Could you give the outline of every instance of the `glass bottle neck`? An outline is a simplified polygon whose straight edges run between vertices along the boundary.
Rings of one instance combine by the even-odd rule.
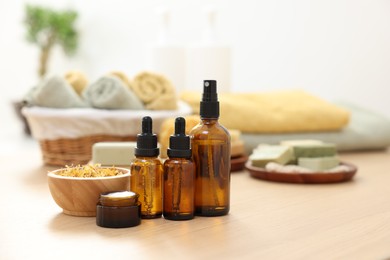
[[[156,159],[159,157],[157,156],[150,157],[144,156],[134,156],[138,159],[145,160],[151,160]]]
[[[191,157],[179,157],[175,156],[177,157],[168,157],[168,159],[172,160],[183,161],[187,161],[191,159]]]
[[[218,122],[218,118],[201,118],[202,123],[205,124],[217,124]]]

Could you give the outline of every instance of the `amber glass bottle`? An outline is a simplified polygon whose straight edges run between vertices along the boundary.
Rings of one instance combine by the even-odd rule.
[[[190,137],[185,134],[185,119],[179,116],[175,121],[175,134],[170,137],[170,144],[167,153],[169,157],[164,164],[164,175],[163,210],[164,218],[171,220],[188,220],[194,218],[194,191],[195,165],[191,159],[192,153],[190,147]]]
[[[216,81],[212,80],[204,80],[204,91],[202,99],[200,103],[200,112],[201,122],[193,128],[190,134],[193,156],[193,160],[196,166],[195,183],[195,211],[196,215],[207,216],[217,216],[229,214],[230,205],[230,135],[226,129],[218,123],[219,113],[219,104],[216,89]]]
[[[156,218],[161,217],[162,213],[162,189],[163,167],[161,162],[158,158],[159,153],[159,149],[157,146],[157,136],[152,133],[152,119],[149,117],[144,117],[142,121],[142,133],[137,136],[137,145],[135,149],[135,158],[131,165],[131,179],[130,181],[131,191],[139,194],[139,200],[142,204],[141,209],[141,217],[145,219]]]

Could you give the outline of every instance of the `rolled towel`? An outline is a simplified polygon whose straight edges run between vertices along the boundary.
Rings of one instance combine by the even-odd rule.
[[[170,136],[174,133],[175,118],[169,118],[164,120],[161,125],[161,129],[158,135],[158,139],[160,146],[160,158],[167,158],[167,149],[169,145]],[[240,156],[244,154],[244,144],[241,140],[241,132],[237,130],[233,130],[229,129],[229,133],[231,134],[231,156],[236,157]],[[185,131],[188,136],[194,127],[200,123],[200,117],[196,115],[191,115],[189,116],[185,116],[186,124]]]
[[[108,74],[110,76],[114,76],[118,78],[124,82],[127,88],[131,89],[131,85],[132,85],[131,81],[127,76],[127,75],[122,72],[118,71],[113,71]]]
[[[98,80],[87,87],[83,93],[83,96],[88,103],[92,106],[96,108],[109,109],[125,109],[140,110],[144,108],[141,101],[137,97],[132,91],[125,87],[122,81],[116,77],[112,76],[104,76]]]
[[[78,71],[68,71],[64,76],[66,80],[73,88],[77,93],[77,94],[81,96],[83,91],[86,87],[88,85],[88,81],[86,77],[82,72]]]
[[[238,129],[245,133],[282,133],[305,132],[334,131],[340,130],[346,126],[349,121],[350,113],[345,109],[300,90],[288,90],[284,91],[244,93],[222,93],[218,95],[221,115],[220,122],[229,129]],[[190,104],[194,112],[199,113],[199,100],[201,100],[201,93],[188,92],[181,95],[182,100]]]
[[[53,76],[42,81],[39,85],[35,87],[29,92],[25,98],[25,100],[28,105],[45,107],[56,108],[69,108],[86,107],[87,105],[78,95],[72,87],[64,78],[57,76]]]
[[[177,109],[177,99],[174,88],[169,80],[163,76],[158,74],[147,72],[143,72],[135,76],[131,88],[134,92],[141,100],[145,105],[146,108],[152,110],[173,110]]]

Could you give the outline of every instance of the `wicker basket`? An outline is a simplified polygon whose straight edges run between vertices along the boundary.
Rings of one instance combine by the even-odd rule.
[[[159,133],[163,121],[168,118],[189,115],[192,111],[189,105],[179,101],[179,106],[178,110],[170,111],[128,110],[106,110],[90,108],[83,108],[61,109],[38,107],[24,107],[22,113],[26,118],[31,129],[32,136],[39,141],[44,163],[48,165],[61,166],[67,165],[84,164],[88,163],[92,157],[92,145],[98,142],[109,142],[132,141],[136,141],[136,135],[140,132],[142,118],[146,115],[153,117],[153,132]]]
[[[80,138],[72,139],[43,140],[39,141],[40,145],[44,163],[47,165],[60,166],[69,165],[86,164],[91,160],[92,156],[92,145],[98,142],[111,141],[135,141],[137,137],[133,136],[127,136],[119,137],[121,136],[98,135],[93,136],[88,136]]]

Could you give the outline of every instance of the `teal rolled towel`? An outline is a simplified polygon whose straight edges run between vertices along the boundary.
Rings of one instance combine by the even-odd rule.
[[[55,108],[75,108],[86,107],[87,105],[78,95],[74,90],[72,86],[63,78],[58,76],[54,76],[44,80],[37,86],[31,89],[24,99],[28,105]]]
[[[83,95],[84,98],[92,107],[106,109],[123,109],[140,110],[145,108],[142,103],[134,93],[126,87],[125,87],[123,82],[119,79],[115,77],[111,76],[105,76],[90,85],[84,90]]]

